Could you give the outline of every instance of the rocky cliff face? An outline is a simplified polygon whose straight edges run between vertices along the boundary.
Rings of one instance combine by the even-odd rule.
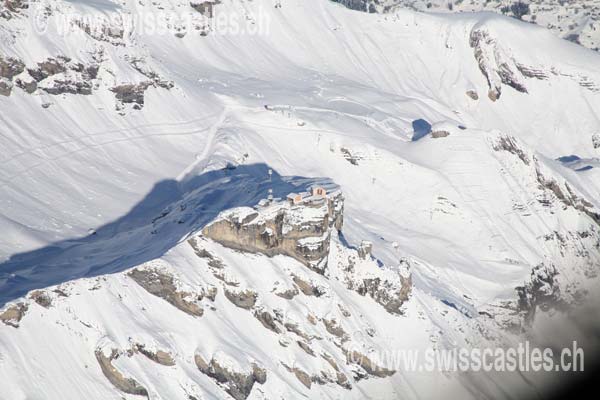
[[[318,199],[295,205],[279,201],[264,206],[235,208],[221,213],[216,220],[205,227],[202,232],[204,236],[225,246],[234,249],[252,253],[261,253],[271,257],[277,255],[285,255],[293,258],[319,274],[343,282],[347,288],[356,292],[363,296],[368,295],[392,314],[401,314],[403,305],[410,295],[412,284],[409,274],[405,276],[386,268],[379,268],[370,254],[371,244],[363,245],[357,250],[349,249],[333,239],[342,228],[343,220],[344,198],[340,191],[335,191],[326,198]],[[282,292],[281,296],[293,298],[299,291],[310,296],[320,297],[327,292],[295,274],[293,289]],[[229,292],[226,287],[225,292],[230,301],[243,308],[250,309],[254,306],[256,294],[244,292]],[[215,273],[225,281],[221,265],[212,258]],[[200,257],[212,257],[203,252],[193,239],[190,243]],[[228,286],[236,286],[231,281]]]
[[[207,237],[229,247],[248,252],[258,252],[271,256],[280,254],[292,257],[314,270],[323,274],[327,267],[327,256],[329,252],[329,242],[333,230],[341,230],[343,222],[343,195],[338,191],[324,198],[298,205],[292,205],[286,202],[278,202],[254,209],[246,207],[229,210],[223,213],[212,223],[203,229],[203,234]]]

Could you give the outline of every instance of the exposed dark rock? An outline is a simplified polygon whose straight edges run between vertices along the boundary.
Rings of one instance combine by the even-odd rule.
[[[497,139],[493,145],[493,149],[496,151],[506,151],[519,157],[525,165],[530,165],[530,161],[531,161],[524,150],[520,148],[515,138],[511,136],[502,136]]]
[[[343,147],[341,148],[340,149],[340,153],[341,151],[343,157],[350,163],[357,166],[360,164],[358,162],[361,158],[353,154],[352,153],[349,149]]]
[[[116,46],[124,46],[125,43],[123,42],[125,31],[123,27],[124,23],[116,21],[118,23],[112,24],[102,24],[104,25],[94,24],[91,25],[84,20],[77,20],[77,19],[72,22],[91,37],[96,40],[110,43]]]
[[[49,77],[57,74],[66,72],[68,68],[67,65],[70,61],[69,57],[60,56],[56,58],[49,58],[46,60],[37,64],[39,66],[36,68],[28,68],[29,74],[38,82],[39,82]]]
[[[255,305],[258,297],[257,293],[249,289],[243,290],[231,290],[225,287],[224,291],[226,298],[238,307],[249,310]]]
[[[29,76],[28,79],[24,77],[23,78],[19,77],[20,78],[15,79],[15,82],[16,86],[23,90],[29,94],[30,94],[34,93],[37,89],[37,84],[36,80]]]
[[[292,299],[299,294],[299,290],[296,287],[288,289],[279,291],[275,291],[276,295],[285,299],[290,300]]]
[[[10,306],[3,311],[0,315],[0,321],[9,326],[16,328],[18,328],[20,323],[28,309],[28,305],[22,302]]]
[[[474,51],[474,55],[477,62],[482,73],[486,79],[489,87],[488,96],[492,101],[496,101],[500,98],[502,91],[501,83],[509,86],[522,93],[527,93],[527,89],[521,80],[522,75],[517,66],[514,60],[507,55],[500,48],[496,40],[486,30],[480,29],[475,29],[471,32],[470,39],[470,44]]]
[[[127,104],[136,104],[140,106],[144,106],[144,96],[145,92],[153,83],[149,81],[145,81],[137,84],[125,84],[116,86],[110,89],[115,95],[116,99],[122,103]]]
[[[178,291],[175,285],[173,276],[158,270],[150,269],[134,269],[127,274],[130,277],[143,288],[150,293],[165,300],[182,311],[194,316],[199,317],[203,315],[203,308],[194,302],[201,300],[205,295],[205,293],[194,295],[190,293]]]
[[[520,82],[520,81],[515,73],[514,69],[509,66],[507,62],[503,62],[499,64],[499,68],[497,72],[500,78],[502,83],[507,85],[522,93],[528,93],[528,92],[524,84]]]
[[[103,373],[108,380],[119,390],[127,394],[143,396],[148,396],[148,391],[133,378],[127,378],[112,365],[112,361],[116,359],[120,356],[119,352],[115,349],[112,350],[110,356],[107,357],[102,350],[99,349],[95,351],[95,355]]]
[[[13,86],[12,82],[4,78],[0,78],[0,95],[3,96],[7,97],[11,95],[12,90]]]
[[[340,303],[337,304],[338,308],[343,316],[347,318],[351,317],[351,313]]]
[[[478,100],[479,98],[479,97],[478,93],[474,90],[468,90],[465,94],[473,100]]]
[[[268,256],[285,255],[292,257],[317,272],[323,274],[326,268],[326,258],[329,252],[329,241],[332,228],[340,229],[343,222],[343,196],[338,192],[327,198],[318,198],[306,204],[292,206],[287,203],[278,204],[276,212],[269,211],[268,215],[260,215],[261,209],[257,211],[245,208],[235,209],[221,215],[218,219],[207,226],[202,231],[205,236],[227,247],[249,252],[260,252]],[[306,208],[316,209],[319,213],[312,213],[310,218],[304,217]]]
[[[0,17],[7,19],[11,19],[14,15],[19,14],[21,10],[28,9],[29,7],[29,2],[26,0],[4,0],[3,4],[6,11],[4,13],[0,7]]]
[[[188,244],[193,248],[195,253],[198,257],[203,258],[208,260],[208,264],[211,268],[216,269],[223,269],[225,265],[223,262],[207,250],[200,247],[195,238],[193,238],[188,240]]]
[[[142,344],[135,344],[132,350],[145,356],[149,359],[161,365],[168,366],[175,366],[175,361],[171,355],[167,352],[160,350],[158,350],[155,352],[149,350]]]
[[[58,95],[68,93],[68,94],[87,95],[92,95],[92,83],[83,79],[79,73],[75,75],[64,75],[63,79],[56,78],[49,82],[44,81],[38,84],[39,88],[49,94],[54,95]]]
[[[366,259],[371,257],[372,248],[373,246],[371,242],[366,241],[362,241],[361,244],[358,249],[358,254],[361,259],[366,260]]]
[[[16,76],[23,72],[25,69],[25,64],[20,59],[9,57],[5,58],[0,55],[0,78],[8,78],[6,79],[11,80]]]
[[[357,266],[354,258],[349,256],[348,264],[344,266],[345,277],[344,277],[347,288],[355,291],[363,296],[368,295],[384,307],[386,311],[392,314],[399,315],[403,314],[402,306],[408,299],[412,290],[412,280],[410,276],[404,277],[396,271],[385,269],[379,269],[367,270],[357,275],[355,270]],[[366,277],[364,273],[368,274]]]
[[[367,356],[355,350],[346,352],[347,362],[350,364],[354,364],[359,366],[366,371],[369,375],[382,378],[388,377],[394,375],[396,371],[388,369],[375,363]]]
[[[377,302],[383,305],[386,310],[387,311],[392,314],[402,314],[402,305],[408,300],[411,290],[411,286],[410,282],[403,284],[399,288],[391,282],[377,278],[370,279],[364,279],[359,287],[356,288],[357,292],[362,295],[368,294]]]
[[[337,363],[331,355],[325,353],[320,356],[326,360],[329,364],[335,371],[336,375],[336,379],[335,383],[344,388],[349,390],[353,388],[347,376],[342,372]]]
[[[542,173],[539,168],[536,168],[537,179],[541,188],[547,189],[555,195],[557,199],[567,206],[575,208],[577,210],[582,212],[590,217],[596,224],[600,225],[600,212],[587,200],[578,196],[565,181],[564,186],[565,190],[561,189],[561,185],[553,178],[547,179]]]
[[[72,62],[71,58],[64,56],[57,56],[38,63],[36,68],[27,68],[27,73],[17,78],[16,83],[18,87],[29,93],[35,92],[38,88],[51,95],[69,94],[88,95],[92,93],[93,85],[92,80],[97,78],[99,67],[97,64],[85,65],[81,63]]]
[[[559,273],[553,265],[548,266],[541,263],[532,270],[529,282],[522,286],[516,288],[519,300],[518,305],[519,311],[525,314],[525,321],[530,322],[533,320],[536,310],[539,306],[542,310],[547,310],[551,308],[564,308],[566,305],[562,299],[560,289],[556,281],[556,277]]]
[[[325,294],[324,290],[317,286],[312,284],[312,282],[303,279],[295,275],[291,275],[294,282],[298,287],[303,294],[307,296],[312,296],[319,297]]]
[[[52,299],[48,293],[44,291],[40,290],[38,290],[31,292],[32,293],[28,296],[33,300],[39,305],[45,308],[50,308],[52,305]]]
[[[137,71],[152,81],[154,86],[162,88],[169,90],[174,87],[174,83],[175,82],[163,79],[160,75],[148,67],[145,63],[143,59],[135,58],[130,61],[131,66]]]
[[[214,17],[214,6],[221,4],[221,0],[208,0],[210,1],[194,2],[190,2],[190,6],[195,10],[207,17],[210,18]]]
[[[226,366],[220,365],[219,361],[213,357],[208,364],[201,355],[195,354],[195,361],[196,365],[201,372],[214,379],[217,383],[222,384],[227,393],[237,400],[245,400],[250,394],[255,383],[264,384],[267,379],[267,373],[265,369],[260,367],[256,364],[252,364],[251,371],[236,371]]]
[[[523,75],[524,76],[528,78],[532,78],[542,80],[547,80],[549,77],[547,73],[541,70],[537,69],[521,64],[517,64],[517,67],[519,70]]]
[[[450,133],[447,131],[443,130],[439,130],[437,131],[433,131],[431,134],[432,138],[436,139],[439,138],[444,138],[450,136]]]
[[[329,333],[339,338],[343,341],[347,340],[349,337],[348,335],[336,319],[323,319],[323,322],[326,329]]]
[[[302,341],[297,341],[298,346],[308,354],[314,357],[316,357],[315,353],[309,345],[309,344],[306,343]]]
[[[286,322],[284,325],[287,331],[294,333],[300,337],[306,340],[310,341],[312,339],[311,338],[307,333],[303,331],[297,323],[293,322]]]
[[[268,310],[263,308],[258,309],[254,310],[254,315],[261,323],[264,327],[278,334],[281,333],[281,328],[280,330],[278,323],[277,325],[276,319]]]
[[[594,149],[600,149],[600,133],[597,133],[592,135],[592,142]]]
[[[350,9],[366,12],[369,11],[369,0],[331,0],[334,2],[339,3],[345,6]]]
[[[290,372],[293,373],[298,380],[307,388],[310,389],[312,385],[312,379],[310,375],[298,367],[291,367],[287,365],[284,363],[281,364]]]

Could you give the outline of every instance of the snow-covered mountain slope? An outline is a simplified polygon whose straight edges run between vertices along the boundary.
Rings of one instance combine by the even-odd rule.
[[[298,398],[304,395],[321,398],[471,397],[507,397],[542,389],[545,376],[422,374],[376,365],[373,354],[405,348],[506,345],[537,333],[542,322],[568,314],[597,289],[600,235],[600,62],[600,55],[555,37],[545,29],[494,14],[424,14],[402,9],[390,16],[355,12],[331,2],[315,0],[259,1],[224,0],[213,6],[180,1],[54,2],[43,7],[14,8],[0,26],[0,139],[2,147],[0,177],[0,256],[0,378],[0,398],[127,398],[146,393],[152,398]],[[267,194],[283,198],[314,184],[340,188],[344,198],[342,235],[327,223],[323,234],[302,238],[300,254],[264,239],[241,253],[226,228],[214,236],[206,226],[230,217],[250,233],[265,225],[245,219]],[[120,30],[119,17],[168,16],[170,31]],[[328,261],[326,270],[297,260],[303,252]],[[383,291],[369,288],[365,276],[389,283]],[[326,213],[307,210],[294,216],[321,219]],[[372,242],[372,260],[359,245],[364,240]]]
[[[426,12],[474,12],[489,11],[518,18],[547,28],[562,38],[582,45],[593,50],[600,50],[600,0],[566,0],[562,1],[550,0],[434,0],[333,0],[350,8],[367,12],[393,12],[399,7]]]

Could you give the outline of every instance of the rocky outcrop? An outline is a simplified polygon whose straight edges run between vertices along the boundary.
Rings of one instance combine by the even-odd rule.
[[[95,40],[110,43],[116,46],[124,46],[125,44],[123,40],[125,36],[125,32],[124,28],[125,24],[122,20],[118,19],[106,21],[102,24],[98,23],[98,22],[91,24],[84,18],[79,19],[74,19],[73,24],[78,27],[89,36]]]
[[[190,6],[195,10],[200,13],[204,16],[208,18],[214,17],[214,7],[222,3],[220,0],[206,0],[208,1],[194,2],[190,2]]]
[[[299,294],[299,290],[295,287],[291,288],[283,289],[276,288],[274,291],[275,294],[280,297],[289,300],[293,299],[293,298]]]
[[[374,362],[371,358],[356,350],[350,350],[346,352],[347,362],[361,367],[368,374],[372,376],[383,378],[388,377],[394,375],[396,371],[381,366]]]
[[[333,369],[335,372],[335,383],[340,386],[346,389],[351,390],[352,386],[348,378],[341,370],[334,358],[330,354],[324,353],[321,356]]]
[[[532,269],[530,280],[524,285],[516,288],[518,296],[518,310],[525,315],[525,322],[531,322],[535,315],[537,307],[545,311],[551,308],[562,308],[567,305],[562,299],[559,285],[555,282],[558,272],[553,265],[547,265],[541,264]]]
[[[496,151],[506,151],[517,156],[525,165],[530,165],[531,161],[525,150],[521,148],[514,137],[506,135],[499,136],[493,143],[492,148]]]
[[[5,78],[11,80],[16,76],[23,72],[25,69],[25,64],[20,59],[11,57],[4,57],[0,56],[0,78]]]
[[[37,89],[37,81],[26,71],[21,74],[15,78],[15,85],[26,92],[26,93],[30,94],[34,93]]]
[[[470,39],[470,45],[473,49],[475,58],[482,73],[486,78],[489,88],[488,96],[493,102],[500,98],[502,91],[502,84],[507,85],[522,93],[528,93],[523,81],[523,77],[517,66],[515,60],[506,53],[489,32],[483,29],[475,29],[471,32]]]
[[[600,211],[591,203],[584,198],[575,193],[569,184],[565,181],[560,183],[555,179],[546,177],[538,165],[536,168],[536,176],[541,188],[545,189],[553,193],[556,198],[565,205],[573,208],[589,216],[596,224],[600,225]],[[543,198],[541,202],[546,201]]]
[[[220,214],[216,220],[204,228],[202,232],[205,236],[228,247],[248,252],[259,252],[269,256],[286,255],[295,259],[312,269],[322,274],[326,271],[326,259],[329,252],[329,239],[333,229],[341,229],[343,221],[343,197],[340,192],[335,192],[328,198],[323,198],[297,205],[291,205],[286,202],[278,202],[254,209],[246,207],[229,210]]]
[[[311,376],[306,372],[302,369],[296,366],[295,367],[291,367],[286,364],[282,362],[282,365],[290,372],[294,374],[294,375],[298,380],[300,382],[307,388],[310,389],[312,385],[313,380]]]
[[[148,397],[148,391],[135,380],[136,379],[126,377],[112,365],[112,362],[120,356],[120,352],[114,348],[110,350],[108,355],[101,349],[96,349],[95,354],[96,358],[105,377],[119,390],[128,394]]]
[[[349,257],[346,263],[338,265],[343,271],[343,279],[348,289],[355,291],[363,296],[369,295],[374,300],[385,308],[386,311],[392,314],[399,315],[403,313],[402,308],[403,304],[408,300],[412,289],[412,281],[410,275],[404,276],[395,270],[379,268],[373,260],[366,260],[360,256],[358,250],[354,255]]]
[[[178,290],[173,276],[157,269],[142,269],[136,268],[128,273],[128,276],[150,293],[165,300],[180,310],[190,315],[197,317],[202,317],[204,310],[198,303],[207,294],[204,292],[198,293],[194,293]]]
[[[256,303],[258,296],[258,294],[250,289],[240,290],[225,288],[224,290],[225,296],[228,300],[238,307],[248,310],[253,308]]]
[[[351,164],[357,166],[359,165],[359,160],[361,160],[361,157],[351,152],[348,148],[342,147],[341,146],[340,151],[345,160],[349,162]]]
[[[308,389],[311,389],[313,384],[325,385],[330,383],[334,383],[350,391],[352,387],[346,375],[341,372],[332,358],[326,359],[335,370],[336,371],[332,374],[327,371],[319,371],[315,374],[310,374],[298,365],[290,366],[284,362],[280,362],[286,370],[294,375],[298,381]]]
[[[39,305],[45,308],[50,308],[52,305],[52,297],[45,291],[41,290],[37,290],[30,293],[29,297],[33,300]]]
[[[82,95],[91,95],[93,86],[91,81],[84,78],[83,74],[76,72],[70,71],[68,72],[61,72],[50,77],[37,84],[37,87],[47,93],[53,95],[69,94]]]
[[[129,60],[131,66],[138,72],[146,77],[152,81],[154,87],[158,87],[163,88],[169,90],[174,87],[174,82],[163,78],[156,72],[149,67],[146,62],[144,58],[133,58]]]
[[[349,336],[338,321],[332,318],[333,319],[323,319],[323,323],[328,333],[344,341],[348,340]]]
[[[277,334],[282,332],[277,321],[277,317],[275,316],[264,307],[259,308],[254,310],[253,314],[261,323],[264,327],[272,331]]]
[[[600,133],[597,133],[592,135],[592,144],[595,150],[596,149],[600,149]]]
[[[435,139],[448,137],[451,134],[447,131],[443,130],[436,130],[438,131],[434,131],[431,133],[431,137]]]
[[[24,64],[18,60],[12,59],[0,61],[0,69],[7,77],[14,78],[14,84],[29,94],[34,93],[38,88],[49,94],[54,95],[68,94],[89,95],[92,93],[93,85],[93,80],[97,78],[99,66],[95,64],[86,65],[82,63],[72,61],[69,57],[62,56],[58,56],[54,58],[50,58],[38,63],[35,67],[25,68]]]
[[[371,257],[372,249],[373,246],[371,242],[367,241],[362,241],[361,244],[358,249],[358,253],[359,257],[363,260],[365,260]]]
[[[28,68],[28,72],[35,80],[39,82],[49,77],[57,74],[67,72],[67,66],[70,61],[69,57],[59,56],[55,58],[48,58],[47,60],[37,63],[37,68]]]
[[[219,384],[223,386],[227,393],[237,400],[245,400],[250,394],[255,383],[262,384],[266,383],[267,378],[267,374],[266,370],[255,363],[252,363],[246,368],[241,367],[234,359],[221,353],[216,353],[208,363],[204,358],[198,354],[195,355],[194,360],[196,365],[201,372],[215,380]]]
[[[170,353],[160,350],[152,350],[148,348],[143,344],[135,343],[132,348],[131,352],[135,354],[136,353],[142,354],[149,359],[161,365],[168,366],[175,366],[175,361],[173,357]]]
[[[477,92],[478,91],[472,90],[468,90],[466,93],[467,96],[473,100],[479,100],[479,96]]]
[[[20,323],[28,309],[29,306],[25,303],[19,303],[12,305],[5,309],[0,315],[0,321],[9,326],[16,328],[18,328]]]
[[[144,95],[146,90],[152,85],[152,81],[145,81],[135,84],[126,84],[118,85],[110,89],[114,93],[116,98],[118,102],[117,109],[119,109],[125,104],[134,104],[134,109],[140,109],[144,106],[145,97]]]
[[[12,92],[13,84],[12,82],[5,78],[0,78],[0,95],[6,97],[10,96]]]
[[[299,289],[304,295],[309,296],[320,297],[326,293],[326,289],[312,282],[310,279],[304,279],[296,275],[292,275],[293,282],[296,284]]]
[[[21,11],[29,8],[29,3],[25,0],[4,0],[2,5],[0,3],[0,18],[10,19],[19,14]]]
[[[376,278],[371,278],[363,279],[361,284],[353,289],[362,295],[368,295],[373,298],[376,302],[382,305],[389,313],[398,315],[402,314],[402,305],[408,300],[412,286],[410,279],[402,280],[399,286],[396,282],[386,280],[378,277]]]

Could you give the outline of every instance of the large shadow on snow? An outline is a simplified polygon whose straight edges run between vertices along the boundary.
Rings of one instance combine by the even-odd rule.
[[[165,180],[157,183],[149,193],[124,216],[100,228],[88,236],[61,241],[37,250],[14,255],[7,262],[0,264],[0,307],[10,301],[23,296],[30,290],[43,288],[75,279],[119,272],[159,257],[191,233],[199,230],[225,209],[242,206],[254,206],[263,198],[267,197],[268,189],[273,189],[273,196],[284,198],[290,192],[304,190],[309,184],[333,185],[327,178],[307,178],[296,176],[283,177],[274,170],[269,178],[269,167],[264,164],[252,164],[208,172],[183,181]]]
[[[413,136],[411,140],[413,141],[417,141],[431,133],[432,126],[430,123],[423,119],[417,119],[412,122],[413,132]]]

